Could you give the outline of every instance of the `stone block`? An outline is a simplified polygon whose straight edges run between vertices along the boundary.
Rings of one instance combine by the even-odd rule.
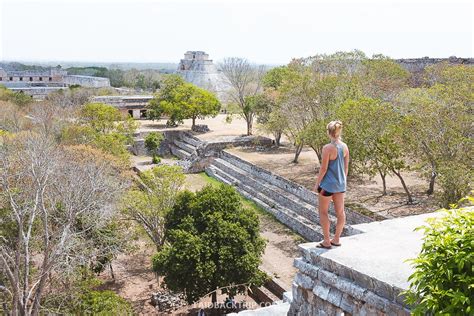
[[[385,311],[388,309],[389,302],[385,299],[379,296],[373,292],[371,291],[367,291],[364,296],[363,299],[365,302],[373,306],[378,310]]]
[[[292,287],[292,295],[293,299],[292,303],[301,304],[303,300],[302,292],[302,288],[300,288],[297,284],[293,282]]]
[[[326,300],[328,295],[329,295],[330,287],[321,282],[316,281],[316,283],[314,287],[313,288],[313,293],[317,296],[323,300]]]
[[[312,289],[314,286],[314,281],[308,276],[299,272],[298,272],[295,277],[294,282],[304,289]]]
[[[331,287],[326,300],[332,304],[337,307],[339,307],[341,303],[343,293],[335,288],[333,287]]]
[[[353,270],[352,273],[354,279],[354,283],[355,283],[361,286],[363,288],[372,291],[374,290],[374,287],[373,282],[371,277],[363,273]]]
[[[389,315],[400,316],[406,316],[411,315],[410,311],[402,306],[398,305],[400,304],[393,303],[391,305],[390,303],[387,307],[386,313]]]
[[[374,278],[372,278],[372,282],[374,287],[373,290],[378,295],[387,299],[391,301],[394,300],[394,291],[392,286],[384,282]]]
[[[333,286],[335,286],[338,281],[338,276],[336,275],[335,274],[323,269],[320,269],[318,275],[318,279],[327,284]]]
[[[346,293],[343,293],[339,307],[345,312],[352,314],[353,314],[354,305],[356,304],[356,303],[353,297]]]
[[[317,279],[318,277],[318,271],[320,270],[319,267],[313,265],[305,262],[300,258],[295,258],[293,266],[296,268],[302,273],[303,273],[309,276],[313,279]]]

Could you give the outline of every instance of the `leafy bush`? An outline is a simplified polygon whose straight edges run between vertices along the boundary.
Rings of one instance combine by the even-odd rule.
[[[89,291],[82,295],[81,299],[82,299],[79,309],[79,314],[92,315],[129,315],[133,314],[132,305],[112,291],[106,290],[104,291]]]
[[[463,163],[452,161],[444,165],[439,167],[439,185],[442,190],[438,198],[442,207],[448,207],[469,193],[471,187],[472,179],[474,179],[474,170]]]
[[[160,146],[160,145],[164,138],[163,134],[158,132],[150,132],[145,138],[145,146],[148,150],[154,154],[156,153],[156,151]]]
[[[424,231],[424,241],[420,255],[415,259],[411,260],[415,270],[409,279],[411,283],[409,290],[405,292],[407,296],[407,303],[415,306],[412,311],[414,315],[432,315],[436,314],[457,315],[470,315],[474,314],[474,232],[474,207],[448,210],[443,217],[428,219],[429,225],[417,228]]]
[[[159,156],[155,155],[153,155],[152,159],[152,163],[155,164],[159,164],[161,162],[161,158]]]

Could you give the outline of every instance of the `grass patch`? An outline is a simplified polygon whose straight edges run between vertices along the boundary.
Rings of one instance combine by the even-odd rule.
[[[209,176],[204,172],[200,172],[199,175],[206,184],[217,185],[221,184],[223,182],[221,182],[216,179]]]

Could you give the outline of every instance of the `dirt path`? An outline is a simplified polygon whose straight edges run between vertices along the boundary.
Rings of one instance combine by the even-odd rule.
[[[100,277],[106,282],[103,286],[104,289],[112,290],[131,303],[135,312],[140,315],[148,315],[157,314],[155,309],[150,303],[151,293],[155,291],[159,288],[157,280],[151,268],[151,258],[156,248],[144,237],[140,237],[134,244],[136,248],[132,253],[121,255],[113,261],[113,266],[115,277],[115,281],[113,281],[108,271],[104,271]]]

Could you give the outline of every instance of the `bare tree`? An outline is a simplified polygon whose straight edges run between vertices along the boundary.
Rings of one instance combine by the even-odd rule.
[[[71,109],[85,104],[90,101],[91,96],[93,96],[96,92],[94,89],[78,87],[79,88],[74,88],[62,89],[55,92],[51,93],[47,96],[46,100],[51,102],[59,107]]]
[[[27,129],[29,121],[25,118],[25,114],[28,113],[28,107],[21,108],[18,106],[10,102],[0,100],[0,109],[1,107],[0,116],[0,130],[7,131],[13,133],[15,133],[23,129]]]
[[[240,115],[246,120],[247,126],[247,135],[252,135],[253,123],[255,116],[255,112],[249,100],[249,98],[256,96],[261,90],[262,79],[265,73],[265,67],[252,65],[248,60],[236,57],[229,58],[226,58],[220,66],[220,68],[226,77],[229,88],[228,94],[230,101],[238,105],[240,109]]]
[[[131,190],[124,196],[122,209],[124,214],[139,224],[153,242],[159,251],[164,243],[165,227],[165,216],[175,204],[177,196],[184,183],[185,177],[180,167],[162,165],[141,173],[138,178],[140,189]]]
[[[42,299],[54,280],[75,271],[78,267],[87,265],[91,257],[99,254],[100,249],[89,250],[87,236],[90,232],[105,226],[116,212],[114,204],[125,185],[111,164],[101,157],[101,153],[85,146],[78,148],[61,146],[49,137],[31,132],[25,132],[12,138],[4,139],[0,144],[0,211],[0,271],[5,283],[0,289],[10,297],[9,303],[3,306],[5,313],[15,315],[38,315],[41,310]]]

